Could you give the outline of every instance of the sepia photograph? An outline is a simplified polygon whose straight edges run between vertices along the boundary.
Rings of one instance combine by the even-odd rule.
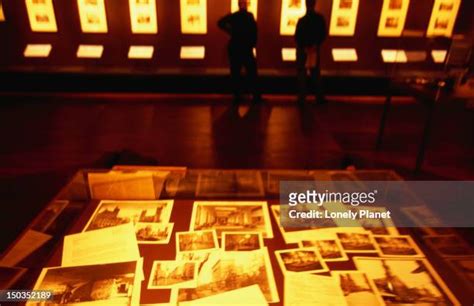
[[[472,247],[464,240],[457,235],[440,235],[436,236],[426,236],[422,238],[428,246],[441,257],[446,257],[463,256],[474,255],[474,251]]]
[[[387,259],[368,257],[354,257],[354,262],[358,270],[365,273],[375,284],[386,304],[391,305],[460,305],[460,304],[426,259],[405,259],[399,258]]]
[[[315,248],[299,248],[295,249],[291,249],[274,251],[283,274],[290,272],[299,273],[313,273],[324,272],[328,271],[328,268],[321,258],[318,252]]]
[[[366,233],[358,233],[346,232],[344,233],[338,233],[336,234],[340,241],[343,248],[345,252],[352,253],[378,252],[372,236],[373,235]]]
[[[349,27],[350,23],[350,18],[348,17],[343,16],[339,16],[337,19],[337,24],[336,22],[337,27],[342,28],[344,28]]]
[[[453,10],[454,8],[454,2],[452,1],[444,1],[440,3],[439,7],[439,11],[445,12],[449,12]]]
[[[199,174],[197,183],[196,192],[196,197],[259,197],[264,196],[264,187],[260,172],[255,170],[210,170]]]
[[[434,28],[437,30],[443,30],[448,28],[449,24],[449,19],[443,18],[437,18],[435,22]]]
[[[195,251],[210,250],[219,248],[216,232],[215,230],[201,230],[203,231],[181,232],[176,232],[176,243],[177,253],[184,252]]]
[[[140,223],[168,223],[170,218],[173,205],[173,200],[161,200],[159,201],[101,201],[94,213],[85,227],[84,231],[87,231],[114,226],[127,223],[131,223],[135,224]]]
[[[45,290],[52,291],[53,295],[52,300],[46,302],[46,305],[69,304],[79,305],[83,304],[88,305],[130,305],[132,298],[132,294],[135,286],[139,284],[137,272],[139,268],[136,261],[128,262],[96,265],[68,267],[44,268],[41,273],[34,287],[34,290]],[[44,305],[44,302],[30,302],[26,305]]]
[[[402,236],[373,236],[376,243],[379,249],[380,256],[385,257],[425,257],[422,252],[413,240],[411,236],[407,235]]]
[[[264,246],[263,242],[263,238],[261,233],[247,232],[222,232],[222,249],[225,251],[250,251],[260,249]]]
[[[263,238],[273,238],[273,233],[270,220],[267,203],[262,201],[256,202],[212,202],[196,201],[194,203],[190,227],[190,231],[215,229],[220,240],[222,232],[240,231],[253,232],[258,232],[262,233]]]
[[[174,225],[174,223],[165,223],[167,224],[159,223],[145,222],[140,222],[135,224],[136,235],[138,243],[143,244],[168,244],[170,240]]]
[[[266,248],[247,252],[219,252],[219,260],[213,260],[208,264],[205,263],[200,272],[198,280],[198,287],[191,289],[183,289],[173,290],[171,300],[180,303],[192,301],[230,291],[244,287],[254,285],[259,286],[268,303],[275,303],[279,302],[279,298],[271,265],[268,251]]]
[[[325,240],[304,240],[300,241],[299,246],[302,248],[316,248],[324,261],[326,262],[345,261],[349,260],[345,253],[339,240],[333,239],[327,239]]]
[[[370,305],[372,306],[385,305],[384,301],[377,290],[374,283],[369,279],[365,273],[357,271],[331,271],[331,275],[337,279],[343,293],[348,306],[363,306]]]
[[[197,284],[198,263],[194,261],[154,261],[153,264],[149,280],[148,289],[178,288],[195,288]]]
[[[399,20],[401,20],[397,17],[388,17],[386,18],[385,27],[390,29],[397,28],[398,28],[399,24]]]
[[[393,222],[391,218],[364,218],[357,220],[360,224],[365,230],[369,231],[374,235],[399,235],[397,228]],[[364,210],[376,213],[383,213],[387,212],[387,208],[383,207],[371,206],[363,206],[361,205],[356,207],[349,207],[350,210],[358,213],[360,211]]]
[[[353,0],[340,0],[339,5],[339,9],[352,9],[353,4]]]
[[[402,9],[403,3],[404,0],[389,0],[389,9],[392,10],[398,10]]]

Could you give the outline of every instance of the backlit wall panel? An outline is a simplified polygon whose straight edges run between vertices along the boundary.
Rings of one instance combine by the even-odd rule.
[[[248,11],[254,15],[255,19],[257,19],[258,7],[258,0],[249,0],[249,2]],[[231,0],[231,12],[235,12],[239,10],[238,4],[239,0]]]
[[[297,23],[299,19],[304,15],[306,11],[305,0],[282,0],[281,18],[280,25],[280,35],[294,35],[296,28]]]
[[[52,0],[26,0],[27,11],[31,29],[34,32],[57,32],[57,27],[54,9]]]
[[[332,36],[354,36],[355,30],[357,19],[359,3],[359,0],[333,0],[329,34]]]
[[[83,33],[107,33],[108,31],[106,14],[104,0],[77,0],[80,19],[81,26]]]
[[[461,2],[461,0],[435,0],[427,32],[427,37],[436,36],[444,36],[451,37],[453,32],[454,27]]]
[[[207,34],[207,0],[180,0],[181,22],[181,32],[184,34]]]
[[[4,14],[2,1],[0,0],[0,22],[5,21],[5,16]]]
[[[380,18],[378,30],[378,36],[385,37],[397,37],[401,36],[405,26],[405,23],[409,6],[410,0],[384,0],[383,6]]]
[[[129,0],[130,12],[131,23],[132,33],[141,34],[156,34],[158,31],[157,17],[156,10],[156,0]]]

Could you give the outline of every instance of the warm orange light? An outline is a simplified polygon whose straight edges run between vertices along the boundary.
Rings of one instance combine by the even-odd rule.
[[[139,0],[129,0],[130,11],[131,25],[133,33],[150,34],[156,34],[158,31],[157,19],[156,10],[156,0],[145,0],[147,1]]]
[[[207,34],[207,0],[180,0],[181,20],[181,32],[184,34]]]
[[[104,0],[77,0],[80,18],[81,27],[83,32],[88,33],[107,33],[108,31],[106,15]]]
[[[45,58],[49,57],[50,53],[52,49],[52,45],[50,44],[28,44],[25,49],[24,52],[24,57],[30,57]]]
[[[404,28],[410,0],[400,0],[396,1],[390,0],[384,0],[382,11],[380,18],[378,30],[378,36],[387,37],[397,37],[401,36]]]
[[[447,50],[432,50],[431,53],[432,58],[435,63],[444,63],[446,59],[447,55]]]
[[[153,56],[154,51],[154,47],[152,46],[131,46],[128,53],[128,58],[131,59],[151,59]]]
[[[334,0],[333,2],[329,33],[333,36],[354,36],[355,30],[357,19],[359,3],[359,0]]]
[[[205,47],[203,46],[182,46],[181,48],[180,55],[180,59],[204,59],[205,57]]]
[[[296,61],[296,49],[294,48],[282,48],[281,53],[282,51],[282,57],[283,61]]]
[[[406,53],[404,50],[393,50],[385,49],[381,51],[381,52],[383,60],[385,63],[406,63],[408,60]]]
[[[333,48],[332,51],[332,56],[334,61],[337,62],[354,62],[358,61],[358,56],[356,50],[353,48]]]
[[[280,25],[280,35],[294,35],[296,28],[297,23],[300,17],[302,17],[305,13],[306,9],[305,0],[282,0],[281,18]]]
[[[101,58],[103,53],[104,47],[101,45],[80,45],[77,50],[76,55],[78,58]]]
[[[454,27],[459,9],[461,0],[435,0],[427,32],[427,37],[438,36],[444,36],[451,37],[453,32]]]
[[[0,0],[0,22],[5,21],[5,16],[4,14],[2,1]]]
[[[53,4],[52,0],[43,0],[39,1],[35,0],[26,0],[26,4],[30,26],[33,32],[57,32],[57,26],[56,21]]]

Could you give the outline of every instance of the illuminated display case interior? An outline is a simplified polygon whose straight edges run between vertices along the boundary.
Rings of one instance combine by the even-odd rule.
[[[156,9],[156,0],[129,0],[130,14],[132,33],[141,34],[154,34],[158,33],[158,29]]]
[[[52,0],[26,0],[26,6],[31,29],[34,32],[58,32],[55,14]]]
[[[80,19],[81,26],[83,33],[107,33],[108,31],[107,20],[104,0],[77,0]]]
[[[207,34],[207,0],[180,0],[181,20],[181,32],[184,34]]]

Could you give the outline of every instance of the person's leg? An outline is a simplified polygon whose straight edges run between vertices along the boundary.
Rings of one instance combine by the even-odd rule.
[[[317,104],[322,104],[326,102],[324,95],[324,92],[322,84],[320,68],[318,66],[317,68],[311,70],[311,82],[312,90],[314,93],[316,100]]]
[[[240,102],[241,98],[241,81],[242,83],[241,76],[242,64],[239,55],[231,50],[229,50],[229,57],[230,69],[231,77],[232,89],[234,97],[234,103],[236,103]]]
[[[249,84],[250,89],[253,95],[253,101],[259,103],[257,102],[261,102],[261,95],[259,86],[258,73],[257,67],[256,60],[252,52],[252,50],[247,56],[245,63],[245,67]]]
[[[303,103],[304,103],[306,97],[307,75],[305,64],[306,64],[306,54],[304,50],[305,49],[297,49],[297,57],[296,61],[297,69],[297,88],[298,92],[297,99],[298,97],[298,102]]]

